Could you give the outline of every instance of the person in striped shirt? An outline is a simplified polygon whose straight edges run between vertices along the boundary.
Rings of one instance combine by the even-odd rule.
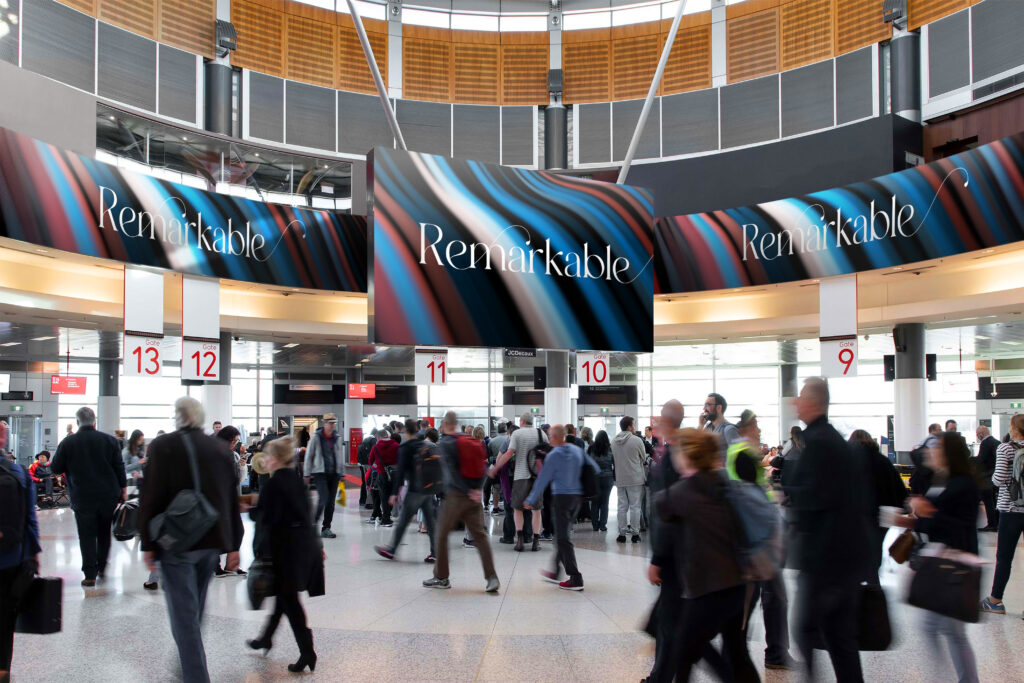
[[[1004,590],[1009,578],[1013,559],[1016,547],[1024,530],[1024,506],[1015,505],[1010,495],[1009,486],[1012,476],[1012,465],[1016,452],[1024,447],[1024,414],[1013,415],[1010,424],[1010,441],[997,447],[995,468],[991,482],[999,488],[997,507],[999,514],[996,563],[991,594],[980,603],[982,611],[1005,614],[1005,606],[1002,601]]]

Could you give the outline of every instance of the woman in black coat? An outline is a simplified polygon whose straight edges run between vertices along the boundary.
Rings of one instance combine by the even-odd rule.
[[[247,641],[249,648],[268,650],[272,647],[272,637],[283,615],[287,616],[300,651],[300,659],[287,667],[290,672],[301,672],[307,665],[312,672],[318,659],[313,647],[312,631],[308,628],[305,614],[298,593],[308,589],[317,560],[326,559],[314,538],[307,488],[293,466],[294,446],[292,438],[282,438],[269,443],[264,450],[262,465],[270,476],[261,489],[258,505],[249,512],[257,525],[254,541],[254,552],[257,558],[270,561],[274,579],[275,606],[260,638]]]
[[[874,523],[872,527],[872,562],[873,572],[866,578],[872,585],[879,585],[879,572],[883,557],[883,547],[888,528],[878,524],[879,506],[902,508],[909,492],[896,469],[888,457],[881,453],[878,443],[864,430],[857,429],[850,435],[849,442],[852,450],[865,470],[865,480],[869,486],[862,499],[867,507],[866,513]]]

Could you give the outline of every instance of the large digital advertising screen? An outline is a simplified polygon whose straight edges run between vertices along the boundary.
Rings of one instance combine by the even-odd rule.
[[[473,346],[649,352],[653,349],[653,203],[649,192],[642,189],[567,176],[376,147],[367,166],[372,187],[370,309],[370,342],[393,345]]]

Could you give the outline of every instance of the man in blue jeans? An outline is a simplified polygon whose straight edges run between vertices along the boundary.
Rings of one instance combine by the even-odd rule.
[[[201,404],[191,397],[181,397],[175,404],[175,419],[177,431],[157,437],[150,446],[146,477],[141,490],[138,523],[146,564],[152,572],[159,560],[172,634],[178,649],[183,679],[186,683],[208,683],[209,677],[201,629],[207,589],[221,553],[227,553],[226,569],[233,572],[239,568],[239,550],[243,531],[237,496],[238,477],[233,456],[226,441],[203,434],[204,413]],[[164,553],[150,533],[150,520],[165,511],[180,491],[197,488],[218,514],[217,522],[193,547],[184,552]],[[194,454],[198,473],[198,482],[194,481],[189,461]]]
[[[581,469],[587,466],[592,467],[596,477],[600,470],[597,464],[577,446],[566,442],[564,425],[557,424],[550,427],[548,434],[552,449],[546,457],[541,472],[524,503],[524,509],[532,509],[550,483],[552,487],[553,520],[556,548],[553,571],[540,571],[545,580],[558,584],[564,590],[583,591],[583,580],[577,565],[570,533],[582,500]],[[569,577],[566,581],[558,581],[562,566]]]

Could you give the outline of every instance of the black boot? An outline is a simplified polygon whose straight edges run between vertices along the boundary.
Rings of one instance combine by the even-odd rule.
[[[251,650],[263,650],[265,656],[272,647],[272,643],[271,638],[262,636],[257,639],[247,640],[246,643]]]
[[[531,550],[534,551],[540,551],[540,537],[538,534],[534,534],[533,538],[533,542]]]
[[[305,633],[298,644],[300,651],[300,658],[293,664],[289,664],[287,668],[290,672],[297,673],[301,672],[308,666],[311,672],[315,671],[317,656],[313,648],[313,639],[311,629],[306,629]]]
[[[516,531],[516,541],[514,546],[514,550],[521,553],[524,549],[524,537],[523,531]]]

